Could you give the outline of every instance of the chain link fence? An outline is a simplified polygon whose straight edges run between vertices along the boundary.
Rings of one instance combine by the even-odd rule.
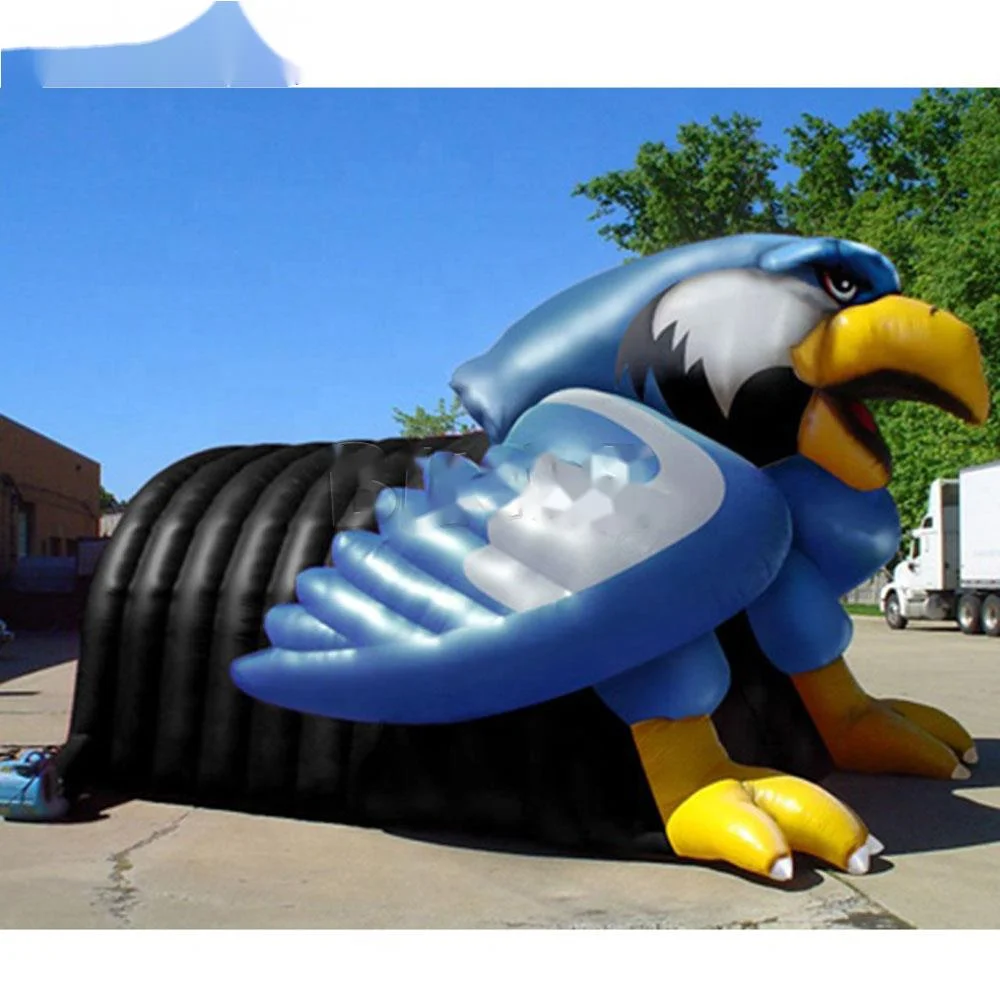
[[[882,569],[871,578],[847,593],[843,599],[847,604],[876,605],[879,603],[879,598],[882,589],[891,578],[888,570]]]

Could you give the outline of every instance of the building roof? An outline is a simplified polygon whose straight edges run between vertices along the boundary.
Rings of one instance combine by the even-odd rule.
[[[0,412],[0,423],[7,422],[26,432],[38,437],[95,465],[100,465],[99,461],[84,454],[40,432],[9,417]]]

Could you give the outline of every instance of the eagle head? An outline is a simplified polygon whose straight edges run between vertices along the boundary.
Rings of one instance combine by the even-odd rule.
[[[900,294],[899,276],[890,261],[869,246],[836,239],[751,234],[672,249],[600,274],[553,298],[511,327],[490,351],[460,367],[451,382],[466,408],[495,441],[501,439],[522,411],[558,389],[583,386],[635,397],[762,466],[800,453],[856,489],[871,490],[888,484],[892,457],[864,400],[878,398],[909,399],[933,404],[971,423],[982,423],[988,415],[989,395],[975,332],[950,313]]]

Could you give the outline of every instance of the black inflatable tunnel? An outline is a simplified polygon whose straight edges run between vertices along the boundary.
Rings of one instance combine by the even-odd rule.
[[[69,741],[78,748],[65,775],[70,794],[97,790],[129,796],[370,826],[443,830],[521,838],[587,849],[628,846],[661,829],[628,729],[589,691],[498,717],[445,727],[364,725],[296,714],[254,701],[237,690],[228,676],[231,660],[267,644],[260,624],[268,607],[294,599],[295,577],[302,569],[327,562],[334,533],[353,528],[375,529],[373,502],[381,487],[421,483],[416,457],[447,448],[478,460],[488,447],[484,434],[447,438],[225,447],[194,454],[154,477],[130,504],[97,568],[85,614]],[[733,668],[733,688],[715,716],[721,736],[734,758],[817,778],[830,768],[827,755],[791,684],[765,661],[741,616],[718,631]]]

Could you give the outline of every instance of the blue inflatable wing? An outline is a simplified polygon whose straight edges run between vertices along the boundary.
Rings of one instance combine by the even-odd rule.
[[[786,504],[771,479],[743,459],[641,404],[591,389],[570,389],[553,394],[523,414],[502,443],[491,448],[480,465],[450,453],[437,453],[425,463],[425,490],[383,490],[375,506],[379,532],[347,531],[335,536],[332,568],[307,569],[297,577],[297,604],[274,607],[264,621],[272,647],[234,661],[231,677],[242,690],[261,700],[302,712],[364,722],[442,723],[488,716],[542,702],[616,677],[697,639],[753,601],[775,578],[791,545],[791,521]]]

